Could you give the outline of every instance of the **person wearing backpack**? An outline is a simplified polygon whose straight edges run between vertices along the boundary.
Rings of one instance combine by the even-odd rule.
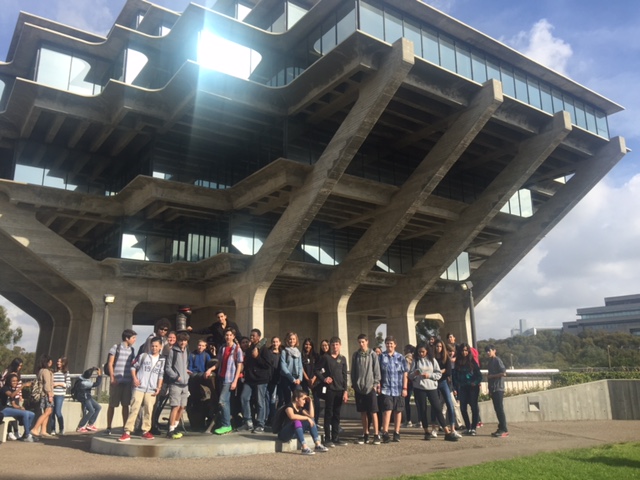
[[[123,425],[127,423],[132,394],[132,383],[131,366],[135,355],[135,351],[133,347],[137,338],[137,333],[131,329],[125,329],[122,333],[122,343],[113,345],[109,351],[107,364],[105,368],[105,374],[108,374],[110,378],[110,390],[109,403],[107,411],[107,428],[104,432],[109,436],[112,432],[112,424],[115,408],[121,405]]]
[[[187,405],[189,396],[188,383],[188,357],[189,353],[187,347],[190,336],[185,332],[180,332],[177,336],[177,344],[172,347],[165,364],[165,370],[164,381],[169,383],[169,398],[171,409],[167,438],[178,439],[182,438],[182,433],[177,431],[178,424]]]
[[[162,340],[156,336],[150,343],[149,352],[139,354],[133,363],[131,368],[134,388],[133,397],[130,408],[130,415],[128,420],[124,427],[123,435],[117,441],[124,442],[131,439],[131,432],[134,428],[136,419],[138,413],[142,408],[142,438],[146,440],[151,440],[155,438],[151,432],[151,419],[154,405],[162,387],[164,371],[164,359],[159,355],[162,347]]]
[[[79,433],[93,433],[99,430],[95,424],[102,407],[93,397],[91,393],[92,389],[100,387],[102,380],[102,371],[97,367],[93,367],[88,369],[75,381],[71,391],[73,399],[79,401],[81,404],[83,414],[76,430]],[[92,376],[95,371],[97,375],[96,380],[92,382]]]

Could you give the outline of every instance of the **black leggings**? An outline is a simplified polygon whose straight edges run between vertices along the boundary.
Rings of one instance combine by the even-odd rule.
[[[431,390],[426,390],[414,388],[414,396],[419,418],[424,429],[428,429],[427,404],[427,398],[429,401],[432,411],[435,411],[436,417],[439,423],[443,428],[447,425],[443,413],[437,389]]]

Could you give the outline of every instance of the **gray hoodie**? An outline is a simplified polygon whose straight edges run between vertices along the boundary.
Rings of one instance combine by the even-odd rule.
[[[380,384],[381,375],[380,372],[380,366],[377,354],[369,348],[366,352],[359,349],[352,355],[351,368],[351,381],[354,391],[359,394],[366,394],[370,393],[372,389]]]
[[[429,357],[420,358],[418,357],[414,362],[408,377],[412,380],[414,389],[427,390],[436,390],[438,387],[438,381],[442,375],[438,362],[434,360],[429,360]],[[423,373],[428,373],[430,377],[426,378],[422,377]]]
[[[189,353],[187,349],[181,350],[178,345],[174,345],[169,352],[165,365],[165,383],[174,384],[183,387],[188,385],[188,380],[189,378],[187,373],[188,361],[188,357]]]

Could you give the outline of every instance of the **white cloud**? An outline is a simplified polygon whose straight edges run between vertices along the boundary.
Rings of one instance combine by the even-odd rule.
[[[640,173],[618,188],[606,180],[598,184],[559,225],[530,252],[476,308],[478,338],[503,338],[509,335],[510,329],[517,326],[519,319],[526,318],[528,327],[560,327],[564,321],[576,320],[576,308],[604,305],[604,297],[640,293],[640,250],[637,246],[640,235],[640,217],[631,214],[640,202]]]
[[[547,67],[557,71],[565,75],[567,64],[573,53],[571,46],[562,39],[554,37],[552,32],[555,27],[545,19],[541,19],[527,32],[521,31],[509,42],[512,46],[527,56]]]

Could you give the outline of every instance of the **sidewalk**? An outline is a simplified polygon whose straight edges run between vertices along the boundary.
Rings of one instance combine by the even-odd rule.
[[[601,444],[640,441],[640,421],[606,421],[568,422],[512,423],[509,438],[497,439],[490,436],[496,425],[490,424],[479,429],[477,437],[464,437],[457,443],[444,442],[443,437],[424,442],[421,428],[408,428],[401,431],[401,442],[377,446],[369,445],[351,445],[333,448],[330,452],[305,458],[298,453],[279,453],[245,456],[190,459],[172,458],[166,459],[116,457],[89,453],[90,436],[73,434],[32,444],[14,441],[0,444],[0,478],[22,480],[43,479],[79,479],[104,480],[116,478],[125,480],[171,478],[177,475],[192,478],[223,478],[227,480],[256,478],[284,480],[293,476],[313,480],[326,480],[327,476],[349,479],[383,479],[408,474],[427,473],[449,468],[530,455],[540,452],[589,447]],[[345,440],[354,439],[358,434],[356,421],[345,422]],[[225,439],[232,443],[235,434],[229,434]]]

